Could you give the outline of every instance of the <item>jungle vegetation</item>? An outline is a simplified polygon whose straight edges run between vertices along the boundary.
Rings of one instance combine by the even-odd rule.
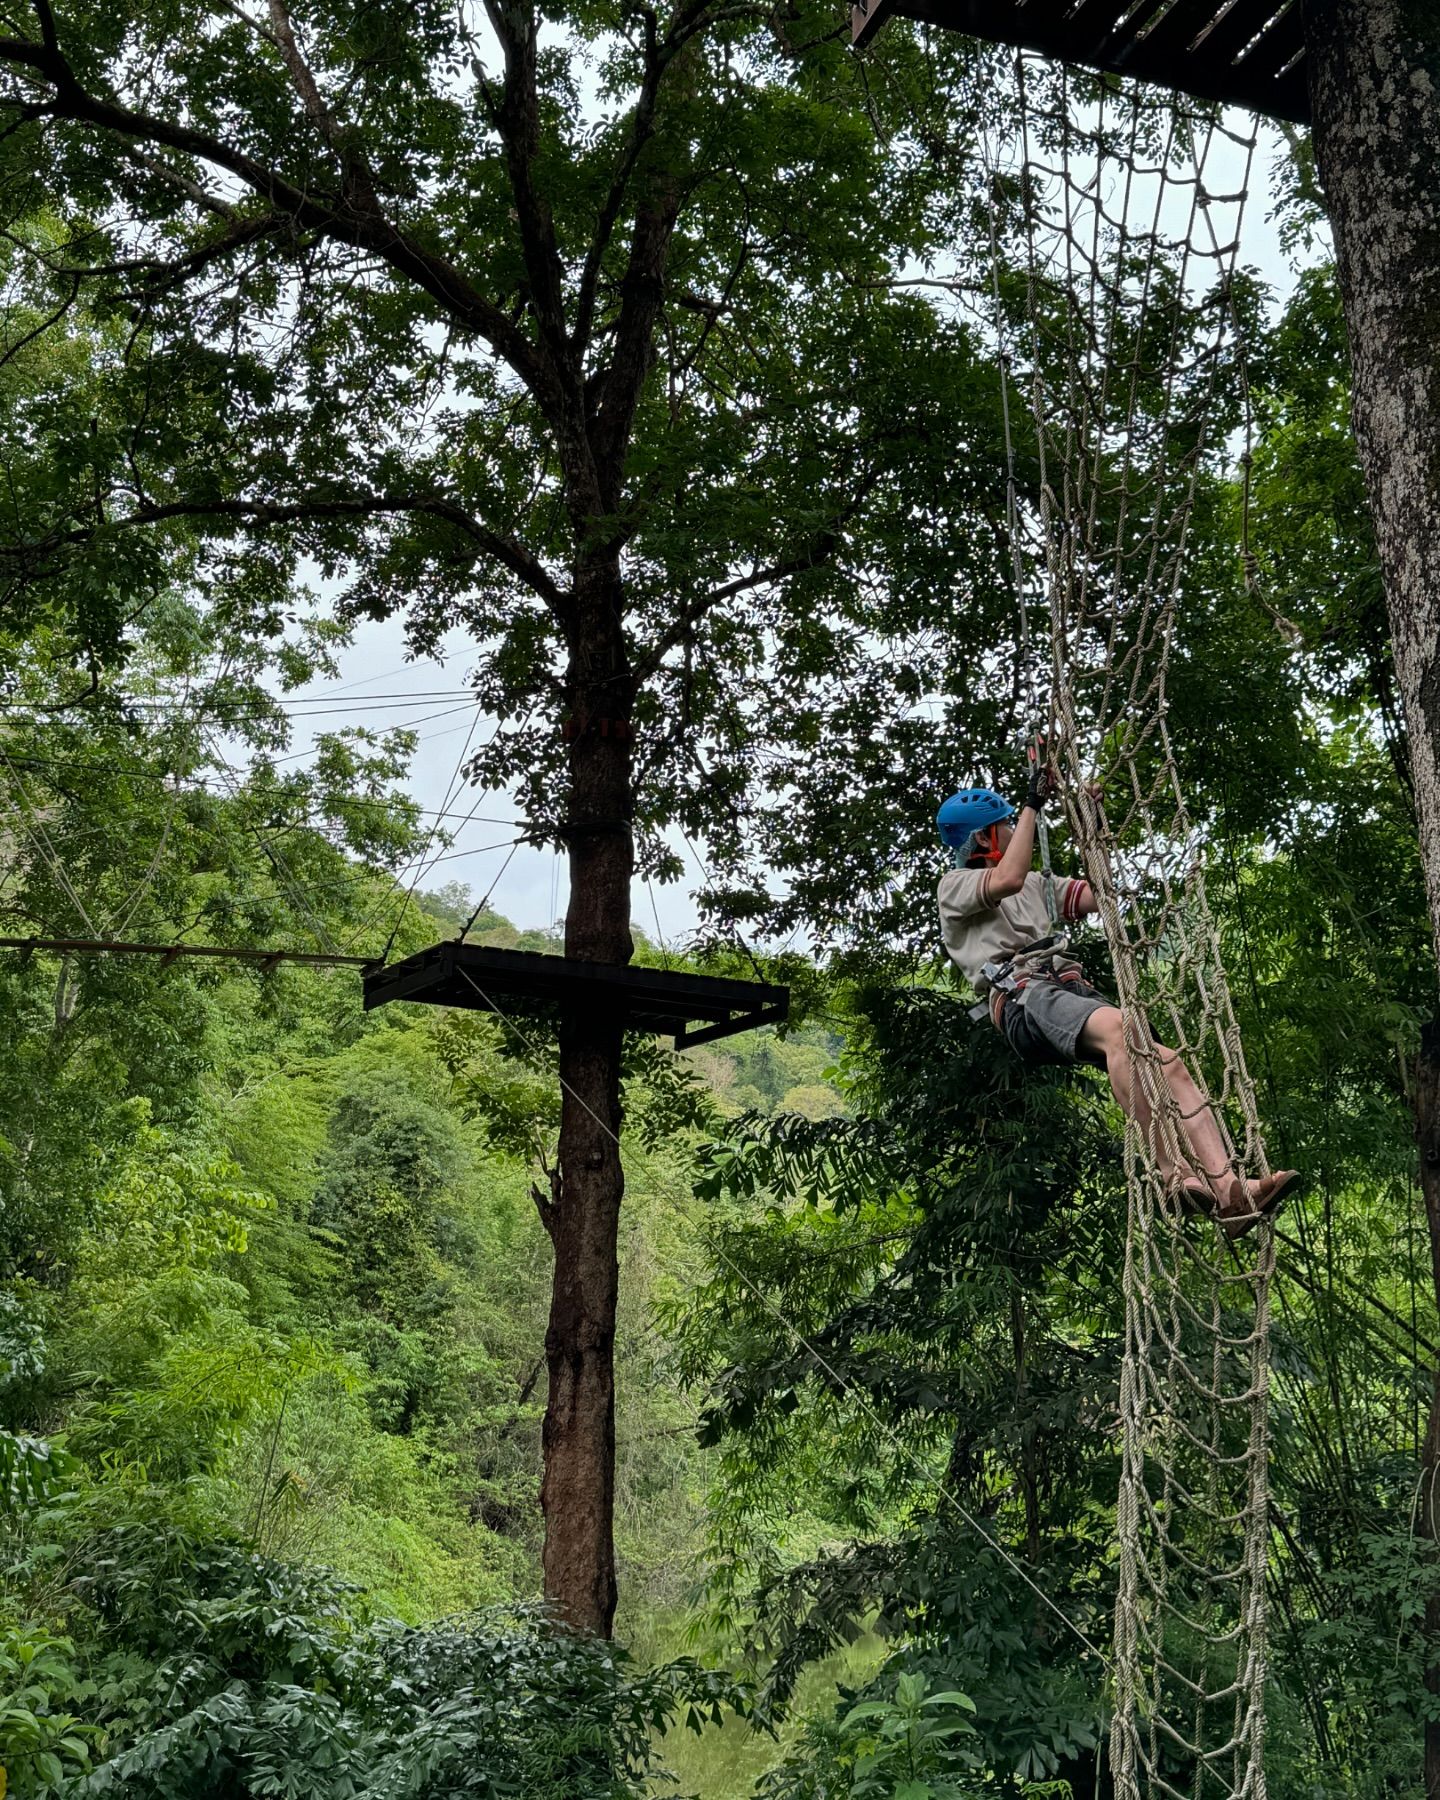
[[[498,945],[672,960],[793,981],[793,1024],[692,1052],[424,1008],[364,1012],[354,969],[0,950],[0,1763],[12,1795],[576,1800],[677,1791],[717,1800],[1002,1800],[1103,1794],[1104,1677],[1052,1609],[1102,1644],[1111,1598],[1124,1177],[1116,1115],[1093,1076],[1024,1073],[976,1026],[933,945],[934,801],[970,771],[1016,781],[998,376],[981,333],[912,278],[954,247],[980,257],[984,225],[953,182],[956,146],[993,116],[983,52],[901,35],[880,65],[854,65],[825,7],[495,9],[488,25],[442,6],[8,8],[0,409],[0,934],[404,954],[464,926]],[[1440,1460],[1438,1273],[1414,1138],[1435,1073],[1435,965],[1379,569],[1351,435],[1342,306],[1322,253],[1279,295],[1245,280],[1257,438],[1247,503],[1228,463],[1206,476],[1193,535],[1170,716],[1276,1156],[1313,1174],[1283,1229],[1275,1324],[1270,1789],[1276,1797],[1419,1795],[1425,1728],[1440,1721],[1440,1588],[1429,1498]],[[477,790],[510,792],[533,841],[566,847],[583,904],[566,922],[500,919],[475,890],[418,880],[446,839],[406,786],[416,734],[343,724],[297,755],[290,696],[324,678],[367,620],[403,613],[417,657],[463,626],[475,702],[499,727],[467,765]],[[552,1292],[579,1218],[613,1233],[613,1335],[586,1340],[588,1409],[543,1445],[546,1402],[579,1328]],[[630,923],[631,825],[640,877],[680,881],[679,831],[705,845],[704,931],[678,952]],[[561,1073],[622,1128],[554,1214],[584,1146],[561,1102]],[[1281,209],[1297,243],[1318,221],[1303,143]],[[578,1523],[565,1504],[588,1469],[605,1504]]]

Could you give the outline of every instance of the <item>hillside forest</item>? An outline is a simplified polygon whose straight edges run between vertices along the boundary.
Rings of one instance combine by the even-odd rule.
[[[129,1800],[1097,1800],[1108,1793],[1106,1660],[1115,1596],[1127,1181],[1121,1115],[1095,1069],[1023,1067],[984,1023],[937,942],[935,806],[963,781],[1022,791],[1017,610],[1006,533],[1006,381],[980,301],[1024,285],[992,243],[1002,195],[974,148],[1009,126],[1005,56],[965,39],[899,25],[860,59],[830,4],[297,4],[12,0],[0,14],[0,1795]],[[1231,294],[1246,364],[1212,396],[1172,653],[1168,721],[1273,1159],[1308,1179],[1279,1224],[1273,1300],[1266,1766],[1270,1800],[1419,1798],[1440,1758],[1440,1216],[1436,980],[1408,738],[1356,445],[1343,307],[1307,136],[1269,138],[1274,267],[1245,256]],[[396,1003],[365,1010],[361,969],[457,936],[491,947],[786,983],[789,1021],[683,1050],[605,1019]],[[565,916],[502,916],[492,886],[515,845],[567,858]],[[377,704],[400,682],[461,719],[449,792],[416,786],[427,721]],[[365,684],[345,675],[381,621],[403,629],[405,665]],[[1078,949],[1103,985],[1110,953],[1093,925]],[[667,934],[661,913],[684,892],[700,926]]]

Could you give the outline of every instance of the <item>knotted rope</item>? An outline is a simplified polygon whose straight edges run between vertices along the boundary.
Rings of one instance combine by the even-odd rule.
[[[1173,642],[1185,588],[1187,536],[1202,481],[1224,458],[1210,421],[1237,342],[1234,296],[1239,230],[1255,140],[1183,105],[1020,57],[1018,161],[992,189],[997,237],[1023,272],[1023,299],[1007,298],[993,260],[1022,652],[1029,659],[1032,605],[1048,610],[1051,696],[1047,732],[1066,768],[1066,811],[1111,953],[1127,1048],[1150,1124],[1126,1126],[1128,1217],[1124,1273],[1125,1341],[1119,1400],[1118,1584],[1110,1757],[1118,1800],[1264,1800],[1269,1294],[1274,1258],[1272,1229],[1262,1224],[1240,1252],[1213,1227],[1186,1226],[1159,1170],[1189,1157],[1186,1127],[1150,1026],[1183,1056],[1217,1118],[1233,1168],[1252,1178],[1268,1173],[1264,1141],[1205,885],[1205,833],[1187,808],[1167,719]],[[1035,478],[1021,504],[1010,427],[1010,381],[1024,385],[1035,427]]]

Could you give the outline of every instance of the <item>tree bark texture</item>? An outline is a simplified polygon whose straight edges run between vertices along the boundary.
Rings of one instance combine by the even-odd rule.
[[[1421,1180],[1427,1220],[1435,1292],[1440,1305],[1440,1022],[1437,1018],[1424,1027],[1413,1101]],[[1440,1371],[1437,1367],[1434,1377],[1428,1426],[1423,1449],[1417,1523],[1419,1534],[1434,1543],[1440,1540]],[[1434,1703],[1440,1707],[1440,1590],[1437,1586],[1426,1599],[1425,1632],[1427,1648],[1426,1687]],[[1424,1730],[1424,1793],[1427,1800],[1440,1800],[1440,1722],[1427,1720]]]
[[[544,1585],[547,1599],[573,1628],[610,1636],[617,1598],[613,1546],[615,1422],[613,1357],[619,1277],[617,1244],[624,1181],[619,1149],[621,1025],[612,1015],[573,1016],[563,1022],[560,1037],[561,1120],[557,1182],[545,1218],[554,1248],[555,1268],[546,1347],[549,1387],[543,1434]],[[586,571],[579,580],[570,654],[570,808],[567,828],[571,885],[565,932],[566,956],[622,964],[631,959],[630,886],[633,867],[631,717],[634,693],[620,622],[621,585],[617,562]]]
[[[1435,0],[1305,0],[1304,11],[1316,158],[1330,214],[1351,353],[1353,421],[1374,522],[1399,686],[1409,738],[1422,855],[1434,940],[1440,957],[1440,127],[1440,7]]]
[[[1334,234],[1338,275],[1350,342],[1353,424],[1369,496],[1409,747],[1423,868],[1436,952],[1440,958],[1440,522],[1440,7],[1435,0],[1303,0],[1316,158]],[[1440,1306],[1440,1026],[1438,1019],[1425,1030],[1415,1090],[1414,1110],[1436,1298]],[[1440,1538],[1440,1373],[1437,1368],[1422,1462],[1418,1528],[1432,1542]],[[1426,1605],[1427,1689],[1440,1705],[1440,1595],[1437,1589]],[[1424,1790],[1427,1800],[1440,1800],[1440,1723],[1425,1723]]]

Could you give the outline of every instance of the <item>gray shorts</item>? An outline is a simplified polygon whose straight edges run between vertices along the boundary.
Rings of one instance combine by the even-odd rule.
[[[1079,1049],[1079,1036],[1092,1013],[1116,1004],[1078,976],[1063,979],[1046,975],[1031,978],[1021,990],[1008,994],[1000,1008],[998,1025],[1008,1042],[1024,1062],[1032,1064],[1091,1062],[1103,1067],[1103,1059]]]

